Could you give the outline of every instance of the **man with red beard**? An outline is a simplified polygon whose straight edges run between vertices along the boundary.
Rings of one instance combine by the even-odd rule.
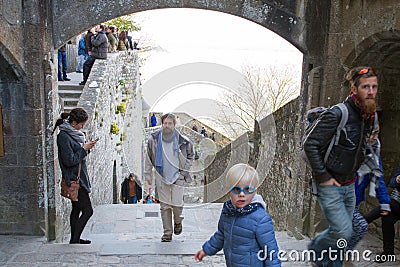
[[[304,149],[312,169],[312,179],[316,181],[317,193],[317,199],[329,225],[327,229],[313,239],[309,245],[309,250],[315,252],[316,257],[312,259],[314,266],[341,266],[344,259],[344,250],[352,232],[352,217],[355,204],[355,193],[354,189],[355,173],[363,162],[367,138],[372,130],[376,114],[376,97],[378,86],[378,81],[375,71],[370,67],[362,67],[352,68],[345,77],[350,87],[350,94],[344,102],[349,114],[347,122],[340,134],[339,143],[333,147],[325,160],[325,152],[336,131],[341,119],[341,110],[336,106],[322,113],[304,144]]]

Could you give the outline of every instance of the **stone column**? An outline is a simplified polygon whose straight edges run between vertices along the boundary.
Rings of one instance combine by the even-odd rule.
[[[34,193],[25,200],[30,207],[24,220],[32,222],[31,234],[45,234],[50,240],[55,238],[54,227],[55,218],[54,195],[54,146],[50,131],[53,120],[53,113],[57,99],[57,85],[55,81],[55,72],[54,63],[57,63],[57,59],[52,58],[53,53],[51,33],[51,13],[52,0],[25,0],[22,5],[23,27],[23,43],[25,70],[24,85],[24,115],[23,123],[27,126],[25,146],[18,145],[18,149],[25,149],[21,152],[25,159],[20,164],[26,168],[25,175],[29,177],[27,182]]]

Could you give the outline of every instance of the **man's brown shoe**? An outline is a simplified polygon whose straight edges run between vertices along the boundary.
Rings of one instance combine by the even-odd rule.
[[[171,242],[172,240],[172,235],[168,235],[164,234],[161,239],[161,242]]]
[[[181,234],[182,232],[182,223],[175,223],[174,226],[174,234],[177,235]]]

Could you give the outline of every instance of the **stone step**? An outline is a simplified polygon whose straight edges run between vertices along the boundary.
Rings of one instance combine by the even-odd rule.
[[[78,103],[79,99],[80,98],[72,97],[67,97],[63,98],[60,99],[62,99],[64,103],[64,107],[67,106],[74,106],[76,107]]]
[[[82,93],[82,91],[80,90],[62,90],[64,89],[60,90],[59,91],[58,93],[61,98],[72,97],[76,98],[80,98],[80,97]]]
[[[75,84],[69,84],[63,85],[59,83],[58,86],[59,91],[62,90],[75,90],[82,91],[84,87],[83,85]]]
[[[74,106],[64,106],[64,111],[69,112],[73,109],[77,107],[76,105]]]

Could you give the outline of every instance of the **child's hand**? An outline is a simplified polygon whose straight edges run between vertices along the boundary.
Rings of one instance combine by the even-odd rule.
[[[203,257],[207,255],[202,248],[201,250],[200,250],[196,253],[194,258],[195,258],[196,261],[202,261]]]

